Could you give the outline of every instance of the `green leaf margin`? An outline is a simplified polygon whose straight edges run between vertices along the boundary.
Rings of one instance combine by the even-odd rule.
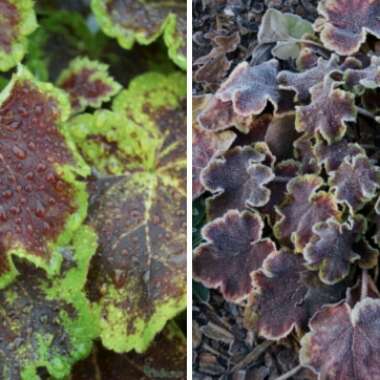
[[[51,276],[59,272],[62,261],[62,257],[59,252],[59,247],[63,246],[70,241],[74,233],[80,226],[84,220],[87,214],[88,202],[88,196],[85,183],[78,181],[76,176],[87,177],[90,173],[90,169],[80,156],[75,145],[66,129],[60,124],[58,127],[62,134],[72,155],[74,161],[74,165],[56,165],[55,167],[57,172],[65,182],[70,183],[75,191],[73,200],[77,208],[76,212],[69,216],[62,232],[58,237],[55,242],[49,242],[48,247],[52,254],[51,260],[47,263],[41,258],[29,253],[22,247],[16,247],[11,249],[5,253],[8,257],[8,263],[11,270],[0,277],[0,290],[14,280],[18,274],[17,270],[12,261],[11,257],[15,256],[26,259],[38,267],[43,269]],[[12,78],[8,85],[0,94],[0,107],[7,99],[16,83],[20,81],[24,81],[31,82],[41,92],[55,99],[61,112],[60,117],[60,123],[66,122],[70,114],[70,103],[67,96],[62,90],[58,89],[51,84],[37,81],[29,71],[23,66],[19,64],[17,73],[13,74]]]

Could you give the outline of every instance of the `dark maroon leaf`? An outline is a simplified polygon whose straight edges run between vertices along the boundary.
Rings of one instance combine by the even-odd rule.
[[[201,171],[205,168],[212,159],[222,154],[230,147],[236,136],[232,131],[224,131],[219,133],[202,129],[197,122],[197,115],[202,106],[207,98],[208,97],[193,97],[193,113],[192,136],[193,155],[192,158],[192,172],[193,200],[203,193],[204,189],[199,179]]]
[[[318,133],[329,143],[340,141],[345,134],[347,129],[346,121],[356,121],[356,110],[354,101],[354,97],[351,93],[335,88],[340,84],[328,76],[326,76],[323,82],[317,84],[310,89],[311,95],[311,102],[309,105],[296,107],[296,129],[301,132],[305,132],[312,137]]]
[[[355,156],[359,154],[364,154],[365,150],[357,143],[349,143],[345,140],[329,145],[321,141],[317,144],[315,150],[315,154],[321,164],[323,164],[327,172],[336,171],[346,158],[351,160]]]
[[[216,93],[216,97],[224,102],[232,101],[234,112],[241,116],[248,116],[260,114],[266,106],[269,100],[276,110],[279,99],[279,94],[276,81],[278,66],[278,61],[274,59],[269,61],[256,66],[251,66],[246,62],[242,62],[233,70],[228,79],[224,82]]]
[[[328,221],[319,223],[313,227],[313,237],[304,250],[303,254],[307,264],[313,269],[319,270],[320,280],[327,284],[334,284],[345,278],[349,273],[351,263],[360,259],[361,255],[354,249],[354,243],[360,239],[366,228],[365,218],[359,216],[354,219],[350,219],[345,223],[340,223],[334,219],[329,219]]]
[[[308,69],[298,73],[290,71],[281,71],[277,77],[280,87],[284,89],[294,90],[296,94],[296,100],[300,102],[307,102],[310,98],[310,89],[315,85],[323,81],[324,77],[339,68],[339,60],[337,56],[333,54],[328,61],[321,58],[319,58],[316,65]]]
[[[294,112],[293,112],[282,115],[275,115],[272,120],[267,129],[264,139],[267,144],[272,152],[276,156],[277,160],[281,160],[293,157],[293,151],[292,146],[294,141],[299,135],[295,129],[295,116]]]
[[[200,126],[208,130],[219,131],[227,129],[233,126],[244,132],[248,130],[252,117],[243,117],[238,115],[234,112],[232,103],[231,101],[225,102],[221,101],[216,97],[212,95],[207,103],[204,108],[199,114],[198,119]]]
[[[297,159],[300,163],[300,172],[304,174],[319,174],[321,170],[321,166],[319,161],[316,155],[315,148],[315,139],[311,139],[307,134],[302,134],[293,144],[295,150],[294,154]]]
[[[370,159],[363,154],[359,154],[353,157],[346,157],[342,164],[338,168],[336,171],[331,173],[331,180],[330,182],[335,193],[337,201],[346,204],[352,212],[360,209],[367,203],[375,197],[376,191],[380,186],[380,168],[372,163]]]
[[[264,215],[268,215],[272,226],[274,222],[277,215],[275,208],[279,205],[283,203],[286,193],[287,183],[298,174],[299,170],[299,163],[291,159],[289,160],[281,161],[275,165],[274,171],[275,177],[267,186],[271,193],[270,198],[268,202],[264,207],[260,208],[260,212],[264,214]]]
[[[379,325],[380,321],[380,299],[365,298],[352,308],[346,303],[341,303],[337,305],[326,307],[316,314],[310,322],[311,331],[302,338],[301,342],[302,346],[300,354],[301,364],[310,367],[319,375],[317,379],[334,380],[338,379],[347,380],[367,380],[380,378],[380,355],[379,351],[380,331]]]
[[[360,92],[364,91],[360,88],[369,89],[375,89],[380,87],[380,57],[372,56],[370,65],[363,69],[351,69],[347,70],[344,76],[345,81],[348,86],[355,89]]]
[[[283,205],[277,209],[281,219],[275,224],[274,231],[278,238],[288,244],[294,244],[296,251],[300,253],[312,237],[312,229],[314,225],[331,217],[335,217],[339,215],[338,207],[332,195],[323,191],[317,191],[323,184],[323,179],[315,175],[303,175],[290,180],[287,185],[287,196]]]
[[[371,34],[380,39],[380,22],[379,18],[380,10],[380,3],[376,0],[327,0],[319,2],[318,11],[322,18],[315,23],[315,29],[321,32],[320,36],[324,46],[341,55],[351,55],[357,52],[360,48],[361,44],[366,41],[367,33]]]
[[[274,243],[269,239],[262,239],[263,222],[257,214],[246,211],[240,213],[236,210],[229,210],[222,218],[218,218],[211,222],[204,228],[202,233],[207,242],[201,245],[196,249],[193,264],[194,278],[208,287],[216,288],[220,288],[223,295],[227,300],[237,302],[247,297],[252,289],[250,274],[261,267],[263,260],[272,252],[276,249]]]
[[[262,270],[253,273],[254,292],[252,296],[252,309],[256,317],[255,326],[259,334],[267,339],[278,340],[290,334],[294,328],[299,331],[305,328],[309,320],[323,305],[336,302],[343,297],[345,286],[341,285],[328,286],[321,283],[316,276],[305,268],[302,255],[298,255],[286,250],[272,253],[265,259]]]
[[[214,159],[202,172],[201,181],[205,188],[215,195],[207,200],[207,210],[210,219],[221,216],[227,211],[232,209],[243,210],[247,207],[256,207],[263,206],[269,201],[270,191],[264,186],[272,180],[274,176],[271,168],[263,164],[266,158],[266,154],[249,146],[243,147],[236,147],[228,151],[223,157]]]

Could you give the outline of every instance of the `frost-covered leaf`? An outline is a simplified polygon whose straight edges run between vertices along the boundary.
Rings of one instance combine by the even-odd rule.
[[[37,27],[37,22],[34,7],[33,0],[21,0],[17,1],[13,0],[0,0],[0,71],[7,71],[18,64],[23,58],[27,49],[27,38]]]
[[[61,273],[51,278],[47,278],[45,272],[21,260],[17,260],[17,266],[20,276],[8,287],[0,291],[0,378],[10,380],[39,380],[38,370],[43,368],[54,378],[62,378],[70,373],[71,366],[88,355],[92,346],[92,340],[98,336],[98,315],[92,311],[82,289],[86,281],[89,262],[96,249],[96,236],[94,232],[86,227],[79,229],[70,245],[61,248],[65,259]]]
[[[108,66],[96,61],[92,61],[87,58],[79,57],[70,62],[68,68],[63,71],[57,81],[57,85],[69,94],[72,110],[75,113],[83,111],[88,107],[96,108],[100,108],[103,103],[109,101],[122,87],[108,74]]]
[[[318,64],[319,56],[316,50],[311,47],[302,47],[296,61],[296,68],[297,66],[298,71],[302,71],[310,69]]]
[[[320,163],[324,165],[327,172],[336,171],[346,158],[351,160],[355,156],[361,154],[365,154],[365,150],[357,143],[350,143],[344,140],[329,145],[321,141],[316,145],[315,150],[315,154],[318,159]]]
[[[274,243],[269,239],[262,239],[262,232],[264,225],[261,219],[257,214],[246,211],[240,213],[236,210],[230,210],[222,217],[214,220],[204,227],[202,233],[206,243],[201,245],[196,249],[193,264],[194,278],[202,282],[205,286],[213,288],[219,288],[226,300],[237,302],[247,297],[252,289],[250,274],[261,267],[264,259],[272,252],[276,249]]]
[[[330,219],[325,222],[321,222],[313,227],[313,232],[314,236],[305,248],[303,254],[307,264],[313,269],[319,269],[320,280],[327,284],[333,284],[338,282],[345,278],[349,273],[351,263],[360,259],[360,252],[356,252],[354,245],[365,231],[367,225],[363,217],[357,217],[344,223],[340,223],[334,219]]]
[[[265,185],[269,183],[273,178],[273,173],[271,168],[263,164],[266,155],[251,146],[237,147],[227,151],[223,157],[212,160],[206,168],[202,171],[201,178],[201,182],[207,190],[213,193],[213,197],[207,199],[207,210],[209,218],[213,219],[224,214],[227,211],[232,209],[243,210],[248,207],[264,206],[268,201],[270,196],[270,192]]]
[[[74,149],[73,144],[61,124],[67,119],[70,112],[69,102],[64,93],[49,84],[36,81],[26,69],[21,66],[9,84],[0,95],[0,192],[1,196],[0,213],[1,228],[0,235],[0,289],[16,276],[11,257],[16,256],[25,258],[52,274],[59,269],[61,258],[57,248],[68,241],[85,216],[87,208],[87,197],[84,184],[76,180],[76,175],[86,176],[89,172],[88,168],[80,159]]]
[[[373,90],[380,87],[380,57],[372,56],[371,59],[370,65],[363,69],[349,69],[345,72],[344,77],[345,82],[350,88],[354,88],[357,92],[362,92],[361,87],[365,89],[371,89]]]
[[[236,114],[233,107],[232,101],[223,102],[215,96],[211,96],[201,112],[199,113],[198,117],[198,121],[199,125],[208,130],[215,131],[221,131],[229,128],[233,126],[245,133],[248,131],[248,127],[252,119],[251,117],[246,117]]]
[[[301,132],[305,132],[311,136],[315,135],[318,131],[324,139],[329,143],[340,141],[345,134],[347,129],[346,121],[356,121],[356,109],[354,100],[354,96],[350,93],[336,88],[339,83],[334,81],[327,75],[323,82],[317,84],[310,89],[311,95],[311,103],[305,106],[296,106],[296,129]]]
[[[146,380],[153,380],[162,379],[169,380],[186,378],[186,340],[183,334],[174,323],[170,323],[165,328],[157,337],[147,351],[143,354],[130,353],[124,354],[118,354],[108,350],[99,345],[94,349],[90,357],[84,361],[77,364],[74,368],[70,380],[129,380],[133,379]]]
[[[231,131],[224,131],[219,133],[206,130],[198,125],[197,118],[199,111],[207,100],[208,96],[203,96],[199,97],[193,97],[192,149],[192,193],[193,199],[197,198],[205,191],[200,181],[200,173],[208,164],[212,159],[224,153],[232,144],[236,137],[235,133]]]
[[[278,68],[278,61],[274,59],[256,66],[250,66],[247,62],[243,62],[236,66],[225,82],[220,86],[219,90],[215,93],[216,98],[224,102],[232,101],[233,107],[233,111],[237,114],[244,117],[260,114],[266,107],[268,100],[276,110],[280,97],[276,80]]]
[[[379,18],[380,8],[380,3],[376,0],[325,0],[318,3],[318,11],[322,18],[315,23],[315,29],[321,32],[320,37],[325,47],[341,55],[352,55],[357,52],[362,44],[366,41],[367,33],[371,34],[380,39],[380,22]]]
[[[376,227],[376,231],[373,237],[373,239],[378,246],[380,246],[380,196],[376,201],[374,209],[375,213],[374,216],[374,220]]]
[[[293,144],[294,148],[294,154],[298,162],[300,162],[300,173],[305,174],[319,174],[321,170],[321,165],[316,155],[315,150],[315,141],[306,134],[302,134],[297,140],[295,140]]]
[[[295,329],[299,331],[305,328],[309,320],[323,305],[337,302],[344,296],[345,286],[341,285],[328,286],[320,282],[317,276],[307,270],[304,266],[302,255],[297,255],[285,249],[271,254],[265,259],[262,270],[255,272],[252,276],[254,289],[252,297],[253,299],[251,307],[255,315],[255,327],[259,334],[267,339],[277,340],[289,335]]]
[[[204,83],[207,85],[215,84],[224,79],[231,65],[231,61],[227,58],[226,54],[236,50],[239,45],[241,39],[240,35],[237,31],[227,36],[224,32],[216,33],[210,37],[207,33],[205,36],[212,43],[213,47],[209,53],[200,57],[193,62],[193,66],[200,67],[194,71],[193,78],[194,81]]]
[[[301,343],[300,360],[302,365],[312,368],[318,375],[318,379],[334,380],[339,379],[363,380],[380,378],[379,353],[380,330],[379,326],[380,320],[380,299],[365,298],[352,308],[346,303],[341,303],[337,305],[326,307],[316,314],[310,322],[311,331],[302,338]]]
[[[88,220],[99,235],[99,248],[90,268],[89,293],[93,302],[97,304],[101,313],[101,339],[106,347],[117,352],[125,352],[134,349],[139,352],[146,350],[156,334],[163,328],[167,321],[183,310],[186,303],[186,77],[181,73],[167,75],[155,73],[147,73],[133,80],[128,89],[119,94],[113,105],[114,112],[100,111],[94,115],[80,115],[69,126],[76,141],[80,142],[84,156],[98,171],[100,176],[90,186],[92,195]]]
[[[277,78],[281,88],[295,91],[296,95],[296,101],[305,102],[310,99],[310,89],[315,85],[323,81],[324,77],[339,68],[339,60],[337,56],[333,54],[328,61],[321,58],[319,58],[316,65],[302,72],[284,71],[280,72]]]
[[[297,15],[286,13],[284,14],[277,10],[272,8],[269,8],[263,17],[258,34],[258,42],[262,44],[267,43],[275,43],[272,53],[274,56],[280,59],[286,60],[290,58],[297,58],[300,50],[299,43],[303,36],[313,32],[313,28],[311,23],[303,19]]]
[[[105,33],[111,37],[116,38],[121,46],[126,49],[131,49],[135,42],[145,45],[149,44],[156,40],[159,36],[163,35],[171,58],[176,64],[185,69],[186,67],[186,2],[182,0],[175,0],[170,2],[135,0],[92,0],[92,8],[100,25]]]
[[[312,236],[312,227],[318,223],[326,220],[330,217],[339,216],[338,208],[333,196],[323,191],[317,191],[323,184],[323,179],[318,176],[310,174],[296,177],[287,183],[287,196],[283,205],[277,209],[281,219],[275,224],[275,233],[278,238],[288,243],[292,242],[297,252],[302,252],[303,249],[310,240]]]
[[[271,224],[275,221],[276,213],[275,208],[283,202],[285,198],[287,183],[298,174],[299,170],[299,163],[291,159],[282,161],[275,165],[274,170],[275,177],[267,186],[270,191],[270,198],[268,202],[264,207],[260,208],[260,212],[264,214],[269,216]]]
[[[336,195],[337,202],[338,201],[346,204],[352,212],[359,210],[367,203],[375,197],[377,188],[380,188],[380,168],[372,163],[370,159],[363,154],[359,154],[353,157],[347,157],[335,172],[331,173],[330,183]]]

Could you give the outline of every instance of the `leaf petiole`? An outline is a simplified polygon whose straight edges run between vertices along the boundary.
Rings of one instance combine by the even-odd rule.
[[[303,368],[303,367],[300,363],[299,365],[287,372],[279,377],[278,377],[274,380],[285,380],[290,378]]]

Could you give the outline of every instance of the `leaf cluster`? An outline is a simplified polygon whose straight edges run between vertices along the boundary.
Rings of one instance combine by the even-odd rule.
[[[193,100],[194,115],[193,132],[195,146],[193,157],[193,181],[194,195],[206,204],[207,223],[202,230],[203,242],[194,249],[194,279],[207,287],[219,289],[225,300],[243,306],[245,310],[247,328],[267,340],[279,341],[291,335],[300,342],[300,365],[311,368],[319,379],[366,379],[379,377],[380,369],[376,355],[379,342],[375,326],[380,317],[378,284],[380,171],[378,151],[380,66],[377,50],[380,27],[378,2],[364,1],[359,4],[349,1],[321,0],[318,7],[319,18],[312,24],[296,15],[267,9],[258,32],[258,45],[249,61],[239,62],[222,84],[212,93],[197,96]],[[265,46],[270,50],[266,58],[254,56]]]
[[[139,39],[141,30],[132,30],[122,19],[130,16],[120,1],[96,2],[52,2],[24,0],[0,0],[0,69],[3,73],[0,97],[0,379],[15,380],[90,379],[128,379],[185,378],[186,348],[184,330],[175,319],[186,309],[186,85],[184,43],[186,31],[182,24],[184,14],[182,1],[172,2],[172,7],[157,2],[129,2],[136,14],[151,14],[140,25],[161,30],[148,39]],[[154,46],[136,48],[113,40],[107,26],[115,17],[126,30],[131,41]],[[107,3],[106,14],[99,14],[99,8]],[[145,63],[136,69],[135,57]]]

